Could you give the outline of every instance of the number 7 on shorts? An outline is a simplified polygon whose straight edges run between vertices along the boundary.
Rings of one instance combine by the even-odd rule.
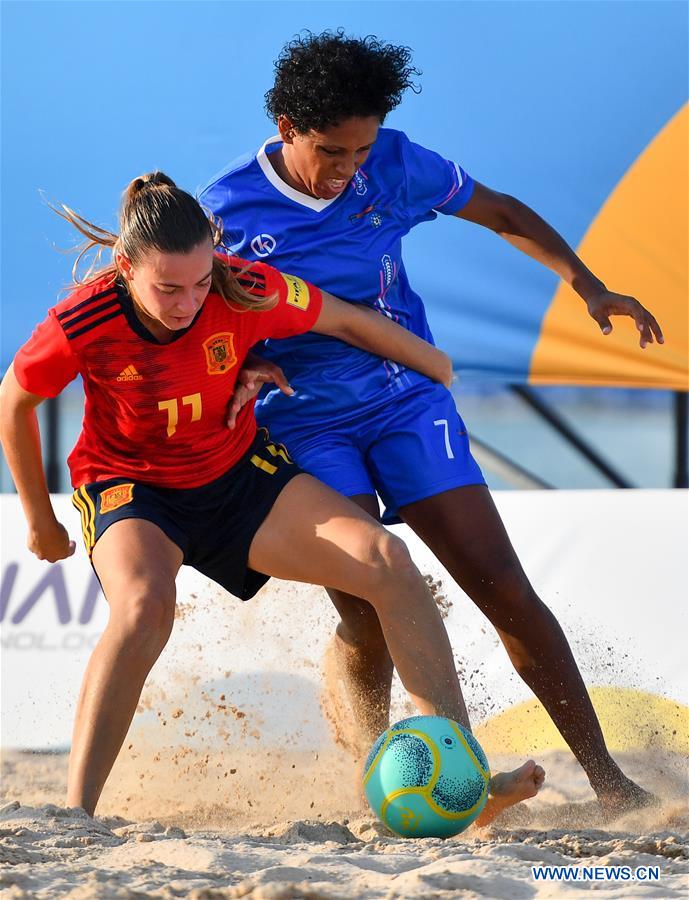
[[[438,419],[434,421],[434,426],[442,426],[444,429],[444,433],[445,447],[448,459],[455,459],[454,454],[452,450],[449,438],[448,419]]]

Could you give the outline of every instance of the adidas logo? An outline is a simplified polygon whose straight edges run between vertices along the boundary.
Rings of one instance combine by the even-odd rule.
[[[134,381],[143,380],[143,377],[138,373],[136,369],[133,365],[128,365],[119,375],[116,379],[118,382],[129,381]]]

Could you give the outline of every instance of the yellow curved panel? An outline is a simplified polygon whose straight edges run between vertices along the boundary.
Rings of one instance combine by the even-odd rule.
[[[681,704],[658,695],[631,688],[611,687],[593,687],[589,693],[603,730],[608,748],[614,752],[650,749],[656,747],[689,756],[689,708]],[[511,753],[525,756],[552,749],[567,749],[566,743],[539,702],[535,699],[523,702],[493,717],[475,729],[475,736],[487,754]]]
[[[535,384],[568,384],[689,389],[689,288],[687,266],[689,247],[688,216],[689,180],[689,105],[685,105],[653,140],[625,174],[599,212],[576,251],[591,270],[604,280],[610,290],[633,295],[656,316],[665,336],[665,345],[639,349],[638,333],[631,319],[614,317],[612,333],[604,337],[586,311],[585,304],[569,286],[561,282],[544,317],[541,332],[532,357],[529,381]]]

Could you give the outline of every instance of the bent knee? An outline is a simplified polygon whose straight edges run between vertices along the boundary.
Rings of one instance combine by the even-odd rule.
[[[372,543],[371,554],[371,564],[376,573],[378,578],[384,580],[393,579],[397,581],[401,579],[418,578],[419,574],[404,541],[380,527]]]
[[[175,606],[175,592],[174,585],[165,587],[143,583],[130,586],[125,595],[109,598],[111,610],[108,626],[116,629],[132,649],[138,647],[141,651],[158,654],[167,642],[171,633],[174,620]]]

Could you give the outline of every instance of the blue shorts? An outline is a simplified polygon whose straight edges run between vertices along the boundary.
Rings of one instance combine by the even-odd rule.
[[[300,429],[298,414],[294,418],[293,426],[283,430],[270,423],[271,436],[286,445],[292,458],[303,469],[346,496],[378,493],[385,506],[383,521],[387,525],[399,522],[398,511],[400,507],[460,486],[486,484],[482,472],[471,454],[466,428],[456,409],[452,394],[443,386],[429,381],[392,398],[389,403],[334,426],[323,421],[318,429]]]

